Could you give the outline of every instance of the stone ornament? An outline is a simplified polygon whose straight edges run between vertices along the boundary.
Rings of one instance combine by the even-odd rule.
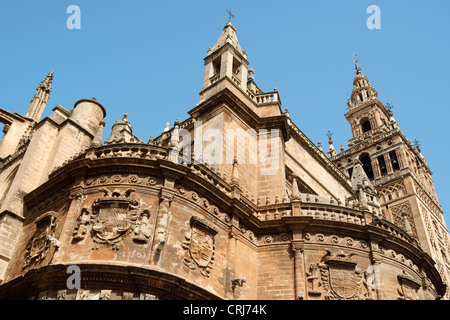
[[[415,281],[412,277],[408,276],[404,270],[403,269],[402,275],[397,276],[399,284],[397,291],[399,295],[398,300],[420,300],[420,298],[418,294],[419,288],[420,290],[421,285]]]
[[[83,208],[80,213],[77,224],[73,232],[72,244],[85,239],[88,234],[92,235],[95,245],[94,249],[97,249],[99,244],[105,244],[111,246],[113,250],[118,250],[117,244],[119,243],[129,235],[133,233],[133,241],[140,243],[147,243],[151,235],[151,229],[149,223],[150,211],[146,208],[139,213],[140,207],[139,202],[131,198],[131,194],[136,190],[132,189],[123,190],[117,189],[111,191],[105,188],[102,188],[98,190],[104,192],[104,196],[99,198],[92,204],[91,208]]]
[[[50,211],[46,213],[36,221],[36,230],[34,234],[28,243],[26,249],[25,257],[25,261],[23,265],[23,270],[33,264],[36,264],[44,260],[52,246],[55,242],[54,234],[56,226],[56,220],[58,213],[53,211]]]
[[[215,247],[214,240],[214,236],[219,232],[205,220],[197,217],[192,217],[190,222],[191,230],[190,234],[185,235],[186,241],[183,242],[183,247],[187,252],[187,257],[184,258],[184,263],[189,269],[194,270],[199,268],[202,275],[209,278],[214,260]]]
[[[319,296],[323,294],[326,300],[359,300],[364,298],[361,284],[362,282],[363,272],[356,267],[357,262],[350,258],[354,253],[346,254],[341,250],[333,254],[329,249],[326,249],[327,254],[322,259],[321,263],[315,263],[310,265],[309,272],[307,272],[307,280],[309,285],[308,292],[309,296]]]

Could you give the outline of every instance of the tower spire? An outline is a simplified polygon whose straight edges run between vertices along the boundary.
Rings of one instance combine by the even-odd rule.
[[[365,102],[376,100],[378,96],[377,92],[373,86],[372,86],[367,77],[363,74],[358,62],[355,58],[357,54],[353,55],[353,59],[355,63],[356,75],[353,81],[353,88],[352,92],[351,97],[348,102],[348,110],[355,108],[361,105],[367,103]]]
[[[54,73],[53,69],[47,76],[38,86],[36,90],[37,91],[31,101],[27,111],[25,117],[33,120],[37,122],[39,121],[41,117],[50,96],[52,86],[52,82]]]

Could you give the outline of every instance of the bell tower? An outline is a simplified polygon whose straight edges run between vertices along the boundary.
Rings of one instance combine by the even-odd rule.
[[[350,178],[355,168],[355,163],[361,163],[368,178],[378,194],[382,219],[386,220],[404,229],[435,261],[444,282],[450,283],[450,236],[443,215],[443,210],[438,200],[433,181],[431,177],[432,173],[418,145],[412,143],[403,133],[393,116],[392,107],[389,103],[385,105],[378,100],[376,91],[362,71],[354,55],[356,73],[353,83],[353,87],[345,116],[352,129],[352,138],[348,140],[348,149],[329,157]],[[450,295],[447,290],[446,299]]]
[[[229,20],[227,24],[223,28],[222,33],[213,47],[208,50],[207,55],[204,59],[205,64],[202,91],[200,94],[200,100],[202,101],[203,93],[212,85],[226,77],[230,79],[240,88],[245,91],[247,87],[247,76],[249,63],[246,58],[247,58],[246,52],[242,50],[236,35],[236,29]]]

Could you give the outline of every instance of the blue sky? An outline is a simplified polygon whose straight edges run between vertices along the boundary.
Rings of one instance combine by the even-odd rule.
[[[96,97],[107,109],[107,123],[103,138],[109,136],[111,125],[126,112],[133,127],[133,133],[145,141],[161,132],[166,122],[173,123],[176,118],[185,119],[188,111],[198,103],[203,74],[203,60],[209,47],[214,45],[228,19],[227,8],[236,15],[233,20],[241,46],[246,51],[258,85],[264,92],[278,88],[284,108],[288,108],[292,119],[314,142],[320,141],[326,146],[328,129],[333,132],[334,145],[337,149],[351,137],[350,127],[345,119],[346,103],[351,93],[354,74],[352,55],[356,52],[364,73],[377,90],[380,101],[393,105],[394,115],[404,133],[411,141],[417,139],[432,171],[437,192],[448,224],[450,220],[449,173],[447,164],[450,108],[448,99],[450,66],[448,55],[450,50],[448,14],[450,2],[441,0],[421,1],[346,0],[272,1],[175,1],[51,0],[32,1],[16,0],[0,4],[0,31],[1,47],[0,108],[24,114],[39,82],[53,69],[55,73],[52,95],[43,116],[48,116],[57,104],[70,110],[78,99]],[[70,15],[65,12],[70,5],[78,5],[81,10],[81,30],[69,30],[65,23]],[[381,30],[369,30],[365,23],[370,15],[365,12],[370,5],[378,5],[381,10]]]

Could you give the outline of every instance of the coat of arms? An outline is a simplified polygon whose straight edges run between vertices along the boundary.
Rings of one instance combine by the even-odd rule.
[[[311,295],[319,295],[323,292],[326,300],[352,300],[363,299],[361,281],[362,283],[363,272],[356,267],[357,262],[351,259],[352,253],[346,254],[342,251],[333,254],[331,251],[327,249],[327,253],[322,260],[322,262],[311,266],[310,270],[320,269],[320,276],[317,271],[315,278],[311,276],[307,279],[311,281],[312,289],[309,293]],[[321,287],[322,291],[318,291],[318,287]]]
[[[202,275],[209,277],[214,258],[214,252],[215,248],[214,243],[214,237],[217,232],[214,228],[205,221],[196,217],[192,217],[191,222],[191,234],[185,236],[186,240],[183,244],[183,248],[188,251],[188,256],[184,260],[185,265],[193,270],[199,268]]]
[[[51,211],[45,214],[40,218],[36,222],[36,230],[33,236],[28,243],[26,250],[25,259],[23,266],[24,269],[34,263],[39,263],[45,258],[51,247],[52,243],[54,243],[56,239],[53,238],[56,225],[55,221],[57,216],[57,212]]]
[[[72,242],[78,242],[84,239],[89,230],[94,241],[96,250],[98,244],[106,244],[111,246],[114,250],[118,250],[117,244],[131,233],[135,233],[133,240],[145,243],[150,235],[148,223],[149,211],[145,210],[139,216],[139,203],[130,196],[134,189],[129,189],[124,191],[117,189],[113,191],[103,188],[99,190],[105,192],[104,196],[96,200],[92,205],[92,209],[87,208],[83,208],[78,219],[78,224],[74,230]]]

